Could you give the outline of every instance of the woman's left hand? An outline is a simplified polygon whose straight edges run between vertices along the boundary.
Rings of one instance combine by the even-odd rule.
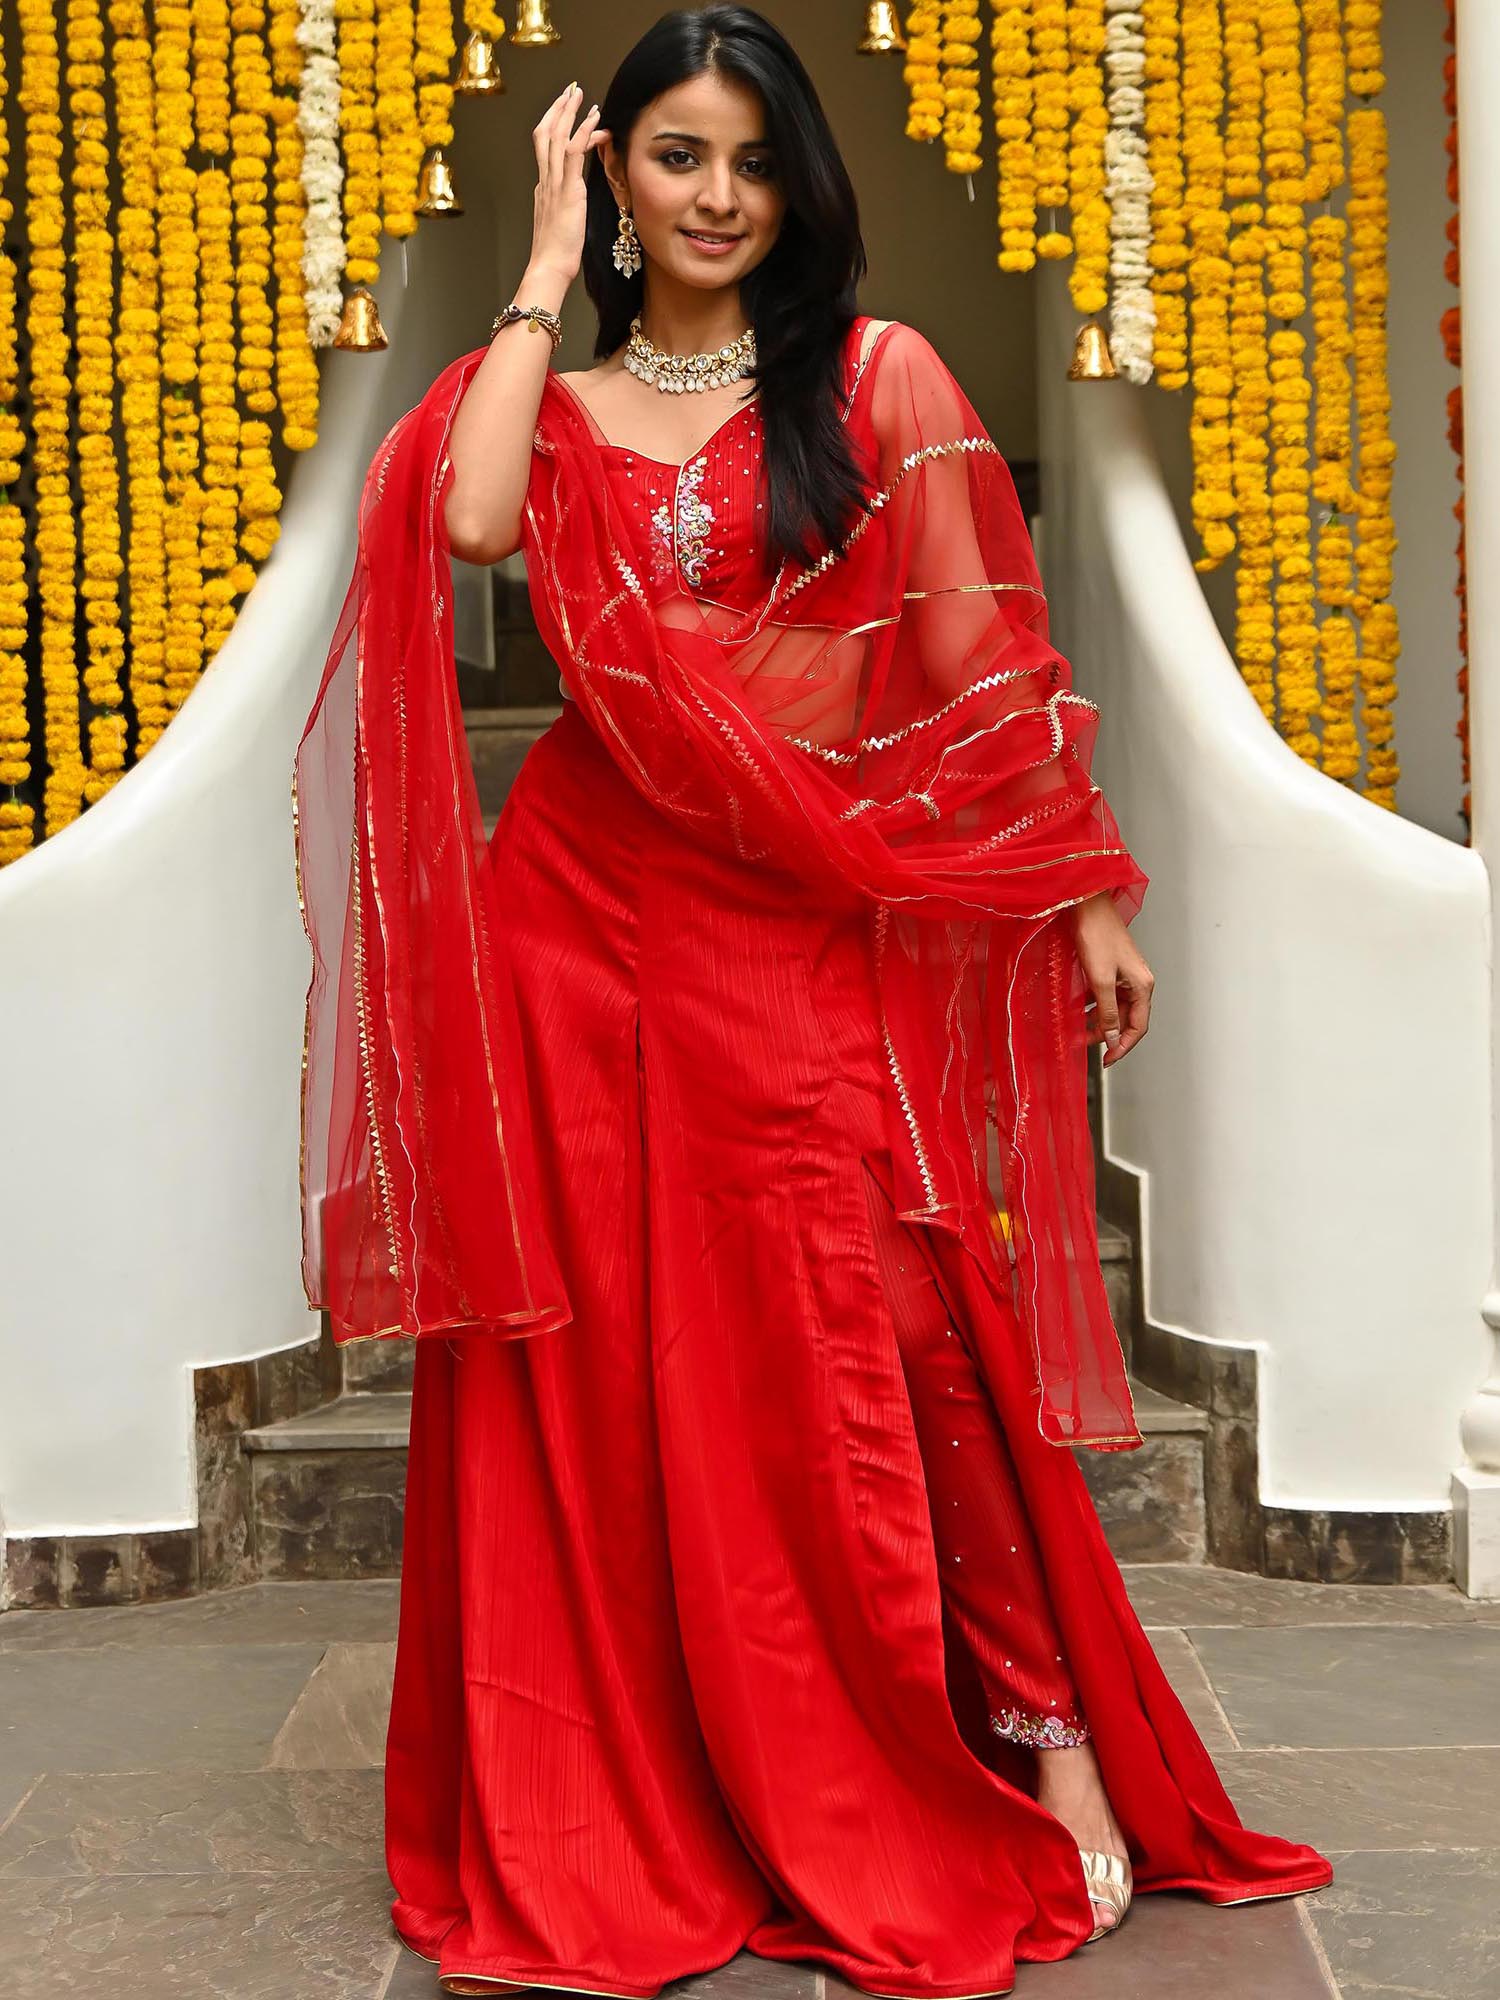
[[[1089,1045],[1103,1039],[1107,1045],[1102,1061],[1106,1067],[1121,1059],[1147,1033],[1155,978],[1135,946],[1108,890],[1085,899],[1072,910],[1075,944],[1092,998],[1088,1038]]]

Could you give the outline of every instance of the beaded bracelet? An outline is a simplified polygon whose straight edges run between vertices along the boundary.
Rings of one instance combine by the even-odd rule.
[[[540,324],[550,334],[554,350],[560,343],[562,336],[561,320],[557,314],[547,309],[535,306],[523,306],[513,302],[494,318],[491,329],[491,341],[503,325],[522,319],[528,320],[533,330]]]

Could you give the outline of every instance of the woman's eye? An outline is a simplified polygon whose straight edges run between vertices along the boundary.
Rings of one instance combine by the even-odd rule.
[[[659,156],[663,163],[671,164],[680,160],[691,161],[694,156],[685,149],[675,148],[669,150],[666,154]],[[747,166],[753,166],[760,170],[756,177],[768,177],[775,171],[770,162],[756,157],[742,163]]]

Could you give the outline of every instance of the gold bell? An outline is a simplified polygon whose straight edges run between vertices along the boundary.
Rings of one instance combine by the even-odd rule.
[[[1117,375],[1104,330],[1098,321],[1092,320],[1081,327],[1076,338],[1073,356],[1067,371],[1067,379],[1071,381],[1115,379]]]
[[[460,55],[459,66],[454,78],[453,87],[455,94],[485,95],[503,93],[506,88],[496,55],[494,40],[476,30],[468,35]]]
[[[434,146],[423,163],[419,176],[416,212],[425,216],[464,214],[463,204],[456,194],[451,167],[440,146]]]
[[[335,348],[362,351],[375,351],[387,348],[388,340],[381,324],[374,295],[364,286],[359,286],[344,300],[340,324],[333,342]]]
[[[908,45],[902,32],[894,0],[869,0],[864,38],[857,44],[857,53],[882,53],[906,50]]]
[[[545,47],[560,41],[563,37],[551,22],[549,0],[518,0],[516,26],[510,38],[516,47]]]

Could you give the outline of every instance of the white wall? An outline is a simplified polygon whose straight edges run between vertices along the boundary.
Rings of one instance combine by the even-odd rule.
[[[1043,444],[1044,567],[1059,643],[1103,713],[1095,770],[1151,883],[1132,932],[1158,979],[1149,1035],[1105,1080],[1105,1151],[1143,1176],[1145,1314],[1187,1336],[1260,1350],[1260,1497],[1283,1506],[1445,1509],[1459,1414],[1489,1355],[1476,1307],[1489,1273],[1487,881],[1478,855],[1371,804],[1304,765],[1265,722],[1218,635],[1176,525],[1141,406],[1152,389],[1064,381],[1076,318],[1055,270],[1043,278],[1039,371]]]

